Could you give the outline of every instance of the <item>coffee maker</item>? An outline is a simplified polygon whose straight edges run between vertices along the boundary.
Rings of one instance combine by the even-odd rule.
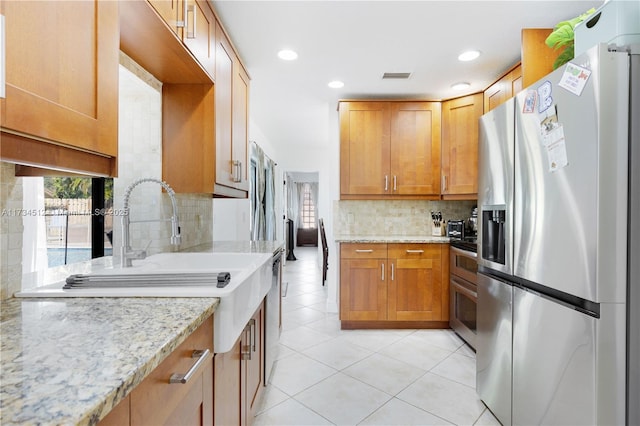
[[[467,231],[466,235],[475,237],[477,234],[477,229],[478,231],[477,224],[477,219],[478,210],[476,205],[472,210],[470,218],[467,221]]]

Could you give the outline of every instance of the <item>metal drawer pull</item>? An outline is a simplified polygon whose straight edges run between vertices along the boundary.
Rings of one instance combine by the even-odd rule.
[[[355,252],[358,253],[372,253],[373,251],[373,249],[356,249]]]
[[[204,350],[194,350],[192,353],[192,358],[199,358],[188,371],[184,374],[176,373],[172,374],[169,380],[169,384],[179,383],[184,384],[188,382],[198,369],[206,360],[210,353],[209,348]]]
[[[407,248],[406,253],[424,253],[424,250],[412,250],[408,249]]]

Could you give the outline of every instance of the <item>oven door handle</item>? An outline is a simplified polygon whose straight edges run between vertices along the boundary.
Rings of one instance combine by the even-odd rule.
[[[475,302],[477,302],[477,292],[475,292],[471,290],[462,284],[456,277],[452,276],[450,278],[451,283],[453,286],[455,291],[465,295]]]

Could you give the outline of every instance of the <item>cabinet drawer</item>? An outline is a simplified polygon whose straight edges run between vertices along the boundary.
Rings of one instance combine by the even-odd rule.
[[[407,258],[412,259],[439,259],[441,256],[441,244],[411,243],[413,244],[388,244],[388,257],[391,259]]]
[[[194,423],[199,424],[203,419],[205,424],[212,421],[213,409],[211,392],[207,388],[212,388],[213,318],[211,316],[159,365],[131,394],[131,425],[148,424],[164,424],[177,416],[184,418],[194,418]],[[173,373],[185,374],[194,364],[198,358],[192,358],[193,351],[209,349],[210,353],[192,377],[185,383],[170,384],[169,380]],[[195,417],[199,417],[198,413],[205,417],[196,421]]]
[[[340,257],[343,259],[367,259],[382,258],[386,259],[387,255],[387,244],[381,243],[370,243],[366,244],[362,243],[341,243],[341,253]]]

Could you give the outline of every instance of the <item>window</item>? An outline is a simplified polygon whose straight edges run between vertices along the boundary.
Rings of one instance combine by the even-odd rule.
[[[307,183],[303,187],[303,193],[302,216],[302,228],[305,229],[313,228],[317,228],[316,221],[316,211],[311,192],[311,185]]]
[[[44,202],[47,262],[49,267],[78,262],[112,254],[112,229],[113,215],[112,211],[113,201],[113,179],[70,177],[46,177],[44,181]]]

